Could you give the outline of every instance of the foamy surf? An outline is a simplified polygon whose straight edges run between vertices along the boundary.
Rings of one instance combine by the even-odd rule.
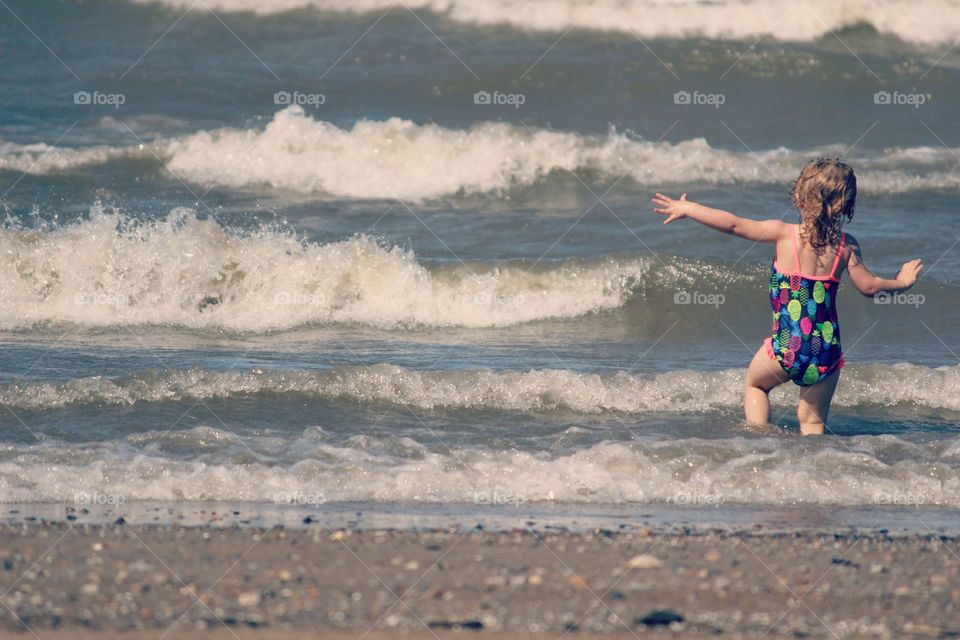
[[[0,171],[11,171],[37,175],[52,175],[69,172],[83,167],[100,165],[116,161],[140,157],[149,158],[151,151],[146,144],[130,147],[104,145],[82,148],[73,148],[57,145],[48,145],[44,143],[22,144],[0,141]]]
[[[722,439],[638,439],[627,442],[603,442],[573,451],[533,451],[452,447],[440,454],[409,438],[375,438],[360,436],[336,444],[320,428],[311,428],[279,450],[273,439],[246,439],[242,446],[232,434],[204,426],[184,432],[151,432],[122,441],[77,448],[56,441],[5,453],[0,464],[0,502],[88,501],[101,500],[260,502],[303,505],[343,502],[381,502],[464,503],[505,506],[537,502],[572,504],[635,504],[664,503],[703,506],[729,504],[923,505],[960,506],[960,441],[953,437],[923,446],[892,436],[855,438],[841,444],[820,439],[737,437]],[[162,451],[165,442],[180,450],[194,440],[201,451],[187,460]],[[244,464],[230,461],[246,457]]]
[[[107,213],[96,205],[89,220],[40,232],[15,228],[0,229],[0,270],[7,275],[0,280],[0,328],[17,329],[52,323],[72,323],[84,326],[162,325],[250,332],[281,330],[308,324],[353,323],[386,328],[418,326],[498,327],[551,318],[571,318],[621,307],[642,286],[654,258],[601,259],[592,262],[572,261],[534,268],[521,263],[501,265],[458,265],[427,268],[411,252],[362,236],[327,244],[308,243],[283,231],[264,229],[249,233],[234,232],[187,209],[174,210],[165,221],[141,222]],[[661,279],[681,278],[685,267],[695,273],[697,266],[682,262],[662,272]]]
[[[423,410],[489,410],[523,412],[571,411],[584,414],[665,412],[670,413],[697,412],[739,408],[742,403],[743,368],[714,371],[675,371],[657,374],[626,372],[591,374],[561,369],[542,369],[526,371],[422,371],[380,363],[372,366],[346,366],[324,371],[259,370],[247,371],[171,370],[141,373],[113,380],[99,376],[59,382],[16,383],[0,387],[0,404],[16,409],[49,410],[72,405],[130,406],[145,403],[242,398],[264,394],[287,396],[291,398],[400,405]],[[846,366],[834,404],[841,407],[910,407],[936,411],[960,411],[960,365],[933,368],[907,364],[884,365]],[[775,389],[771,400],[787,405],[796,399],[792,385]]]
[[[345,129],[307,115],[300,106],[291,106],[276,113],[263,129],[217,129],[131,147],[97,147],[82,149],[3,143],[0,147],[0,168],[44,175],[67,173],[74,169],[132,158],[158,158],[177,179],[204,185],[234,188],[268,188],[341,199],[401,199],[416,201],[466,194],[499,194],[536,185],[552,175],[593,174],[612,181],[624,178],[639,186],[658,187],[675,184],[788,184],[809,158],[843,152],[842,147],[796,150],[781,148],[751,152],[713,148],[702,137],[674,143],[646,141],[628,133],[612,131],[604,135],[588,135],[488,122],[463,130],[393,118],[382,121],[361,120]],[[892,194],[912,191],[960,188],[960,175],[951,170],[957,151],[947,148],[893,148],[849,158],[857,167],[860,188],[865,193]]]
[[[133,0],[140,3],[156,3],[182,11],[192,8],[266,15],[301,9],[353,14],[381,13],[392,8],[431,12],[452,22],[483,27],[505,26],[532,31],[562,32],[572,28],[587,31],[615,32],[647,38],[690,38],[752,39],[767,36],[786,41],[811,41],[850,27],[864,25],[906,41],[926,45],[953,41],[960,37],[960,5],[950,0],[888,0],[879,2],[867,0],[809,0],[802,2],[787,0],[723,0],[716,2],[697,0],[613,0],[601,2],[582,0],[409,0],[399,3],[392,0],[199,0]]]

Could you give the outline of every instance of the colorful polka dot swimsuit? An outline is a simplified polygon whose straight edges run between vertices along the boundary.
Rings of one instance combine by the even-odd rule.
[[[840,282],[836,274],[843,251],[846,237],[842,237],[836,259],[829,276],[811,276],[802,273],[796,232],[793,238],[795,271],[791,273],[778,271],[775,258],[771,266],[770,299],[773,315],[772,336],[764,340],[770,357],[777,360],[796,385],[812,386],[845,365],[841,348],[836,299]]]

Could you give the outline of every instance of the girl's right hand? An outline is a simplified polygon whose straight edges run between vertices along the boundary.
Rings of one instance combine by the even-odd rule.
[[[917,280],[919,274],[923,267],[922,259],[916,259],[905,263],[904,263],[897,275],[896,280],[905,287],[910,287],[914,285]]]

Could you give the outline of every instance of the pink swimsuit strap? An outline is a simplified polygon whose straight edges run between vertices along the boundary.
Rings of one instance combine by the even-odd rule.
[[[796,225],[796,230],[792,237],[795,261],[795,274],[810,279],[824,279],[821,277],[804,274],[802,271],[799,252],[798,238],[800,229],[800,225]],[[837,280],[836,274],[843,252],[845,244],[845,233],[842,233],[839,248],[828,279]]]

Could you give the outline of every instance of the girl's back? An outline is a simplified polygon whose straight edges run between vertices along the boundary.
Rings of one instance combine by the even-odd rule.
[[[819,278],[829,277],[839,254],[840,260],[835,273],[836,278],[840,277],[847,263],[847,251],[845,246],[841,254],[840,243],[823,248],[819,252],[809,243],[803,240],[800,225],[792,225],[795,227],[794,236],[797,240],[797,253],[799,257],[800,273]],[[782,273],[793,273],[796,269],[796,259],[793,240],[783,238],[776,243],[776,255],[775,266]]]

